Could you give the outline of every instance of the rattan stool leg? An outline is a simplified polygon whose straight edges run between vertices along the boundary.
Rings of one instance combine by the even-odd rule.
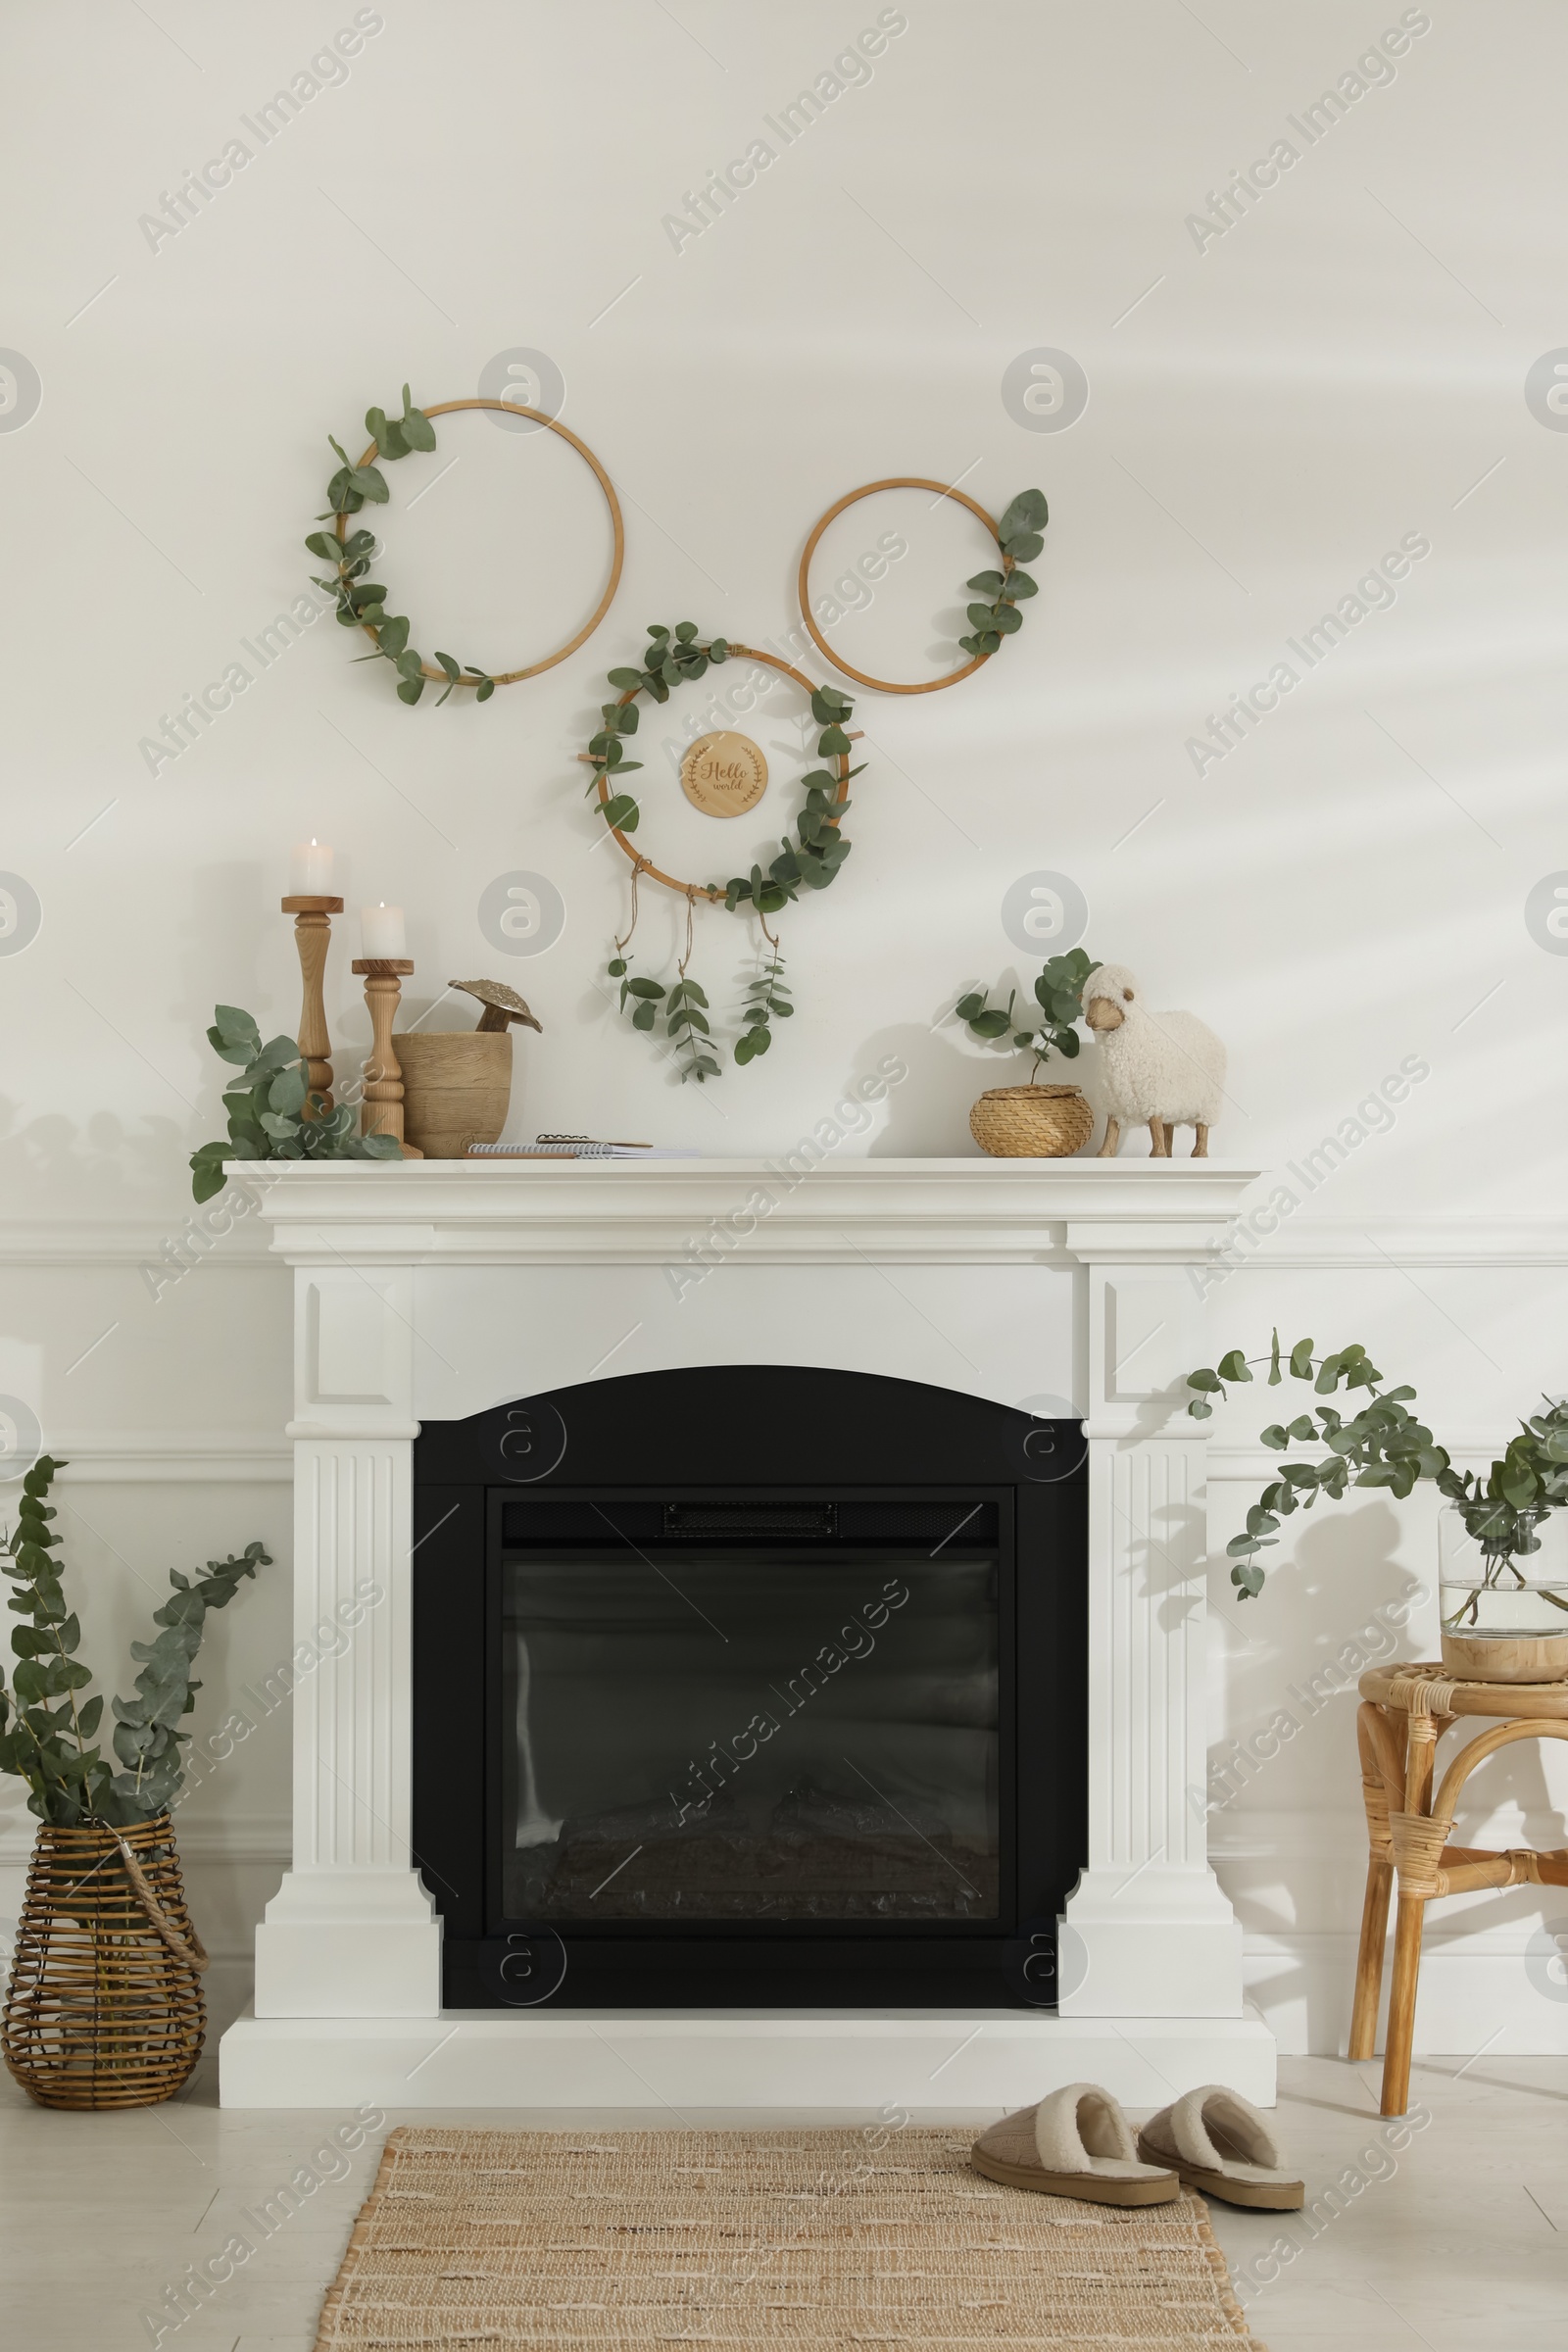
[[[1399,2117],[1408,2111],[1408,2093],[1425,1899],[1400,1892],[1398,1899],[1380,2114]]]
[[[1381,2110],[1385,2116],[1406,2113],[1425,1897],[1407,1892],[1402,1875],[1399,1884]],[[1431,1816],[1438,1724],[1428,1716],[1411,1716],[1406,1727],[1404,1810],[1408,1816]]]
[[[1364,2061],[1374,2056],[1383,1971],[1384,1952],[1394,1874],[1393,1864],[1375,1852],[1369,1855],[1357,1963],[1348,2054],[1351,2061]]]
[[[1372,2058],[1375,2049],[1385,1943],[1394,1871],[1389,1822],[1391,1796],[1399,1803],[1404,1780],[1404,1725],[1373,1703],[1363,1703],[1358,1710],[1358,1738],[1369,1850],[1348,2053],[1352,2062]]]

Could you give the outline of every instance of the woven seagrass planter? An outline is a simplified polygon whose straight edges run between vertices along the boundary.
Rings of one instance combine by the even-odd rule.
[[[56,2109],[112,2109],[155,2103],[172,2095],[187,2080],[202,2051],[206,2018],[199,1977],[207,1959],[189,1920],[169,1814],[116,1832],[95,1824],[40,1827],[32,1855],[0,2034],[7,2069],[36,2102]]]
[[[1065,1156],[1077,1152],[1089,1139],[1094,1127],[1094,1112],[1078,1087],[1055,1085],[1025,1085],[987,1091],[973,1106],[968,1117],[972,1136],[987,1153],[997,1156]]]

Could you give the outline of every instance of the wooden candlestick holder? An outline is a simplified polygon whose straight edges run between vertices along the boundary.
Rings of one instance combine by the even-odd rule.
[[[404,1088],[401,1069],[392,1045],[393,1024],[401,999],[401,977],[414,973],[415,963],[409,958],[363,958],[352,961],[353,974],[366,977],[365,995],[372,1025],[371,1054],[365,1064],[361,1129],[363,1135],[384,1134],[396,1138],[407,1157],[423,1157],[423,1152],[404,1140]]]
[[[339,897],[288,896],[280,902],[281,911],[295,915],[295,936],[303,982],[301,1024],[296,1043],[307,1064],[308,1091],[303,1116],[314,1116],[309,1096],[319,1095],[326,1112],[333,1108],[330,1046],[324,1010],[322,984],[330,938],[330,915],[343,911],[344,901]]]

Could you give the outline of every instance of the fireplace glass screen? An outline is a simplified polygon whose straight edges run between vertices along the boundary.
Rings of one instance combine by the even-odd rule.
[[[994,1552],[905,1550],[663,1545],[655,1559],[631,1549],[536,1548],[503,1559],[503,1879],[507,1914],[528,1922],[987,1922],[1000,1914],[998,1560]]]

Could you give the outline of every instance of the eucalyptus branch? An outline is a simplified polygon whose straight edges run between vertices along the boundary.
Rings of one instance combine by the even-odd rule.
[[[1023,621],[1016,605],[1038,593],[1038,585],[1030,575],[1017,569],[1018,564],[1034,560],[1043,550],[1043,531],[1049,519],[1049,506],[1043,492],[1033,489],[1019,493],[1010,503],[996,529],[1003,556],[1003,571],[987,570],[969,579],[966,586],[990,602],[969,604],[966,612],[974,633],[957,640],[964,651],[978,659],[997,653],[1005,637],[1017,633]]]
[[[411,623],[406,615],[389,614],[385,609],[386,587],[368,578],[375,538],[367,528],[346,532],[345,520],[368,504],[385,504],[391,496],[384,476],[375,465],[355,466],[335,437],[327,438],[341,465],[328,483],[328,511],[316,519],[334,523],[334,530],[313,532],[304,540],[307,551],[334,568],[330,576],[312,575],[317,585],[336,597],[338,623],[350,628],[365,627],[371,631],[376,651],[361,660],[387,660],[398,673],[397,697],[409,706],[418,703],[427,682],[422,656],[409,646]],[[365,420],[379,459],[386,462],[436,449],[436,433],[428,417],[412,404],[409,385],[404,384],[402,416],[389,418],[378,406],[368,410]],[[438,709],[459,684],[475,687],[475,702],[484,702],[495,692],[495,679],[474,665],[460,665],[452,656],[437,651],[433,659],[448,682],[437,702]]]
[[[1536,1526],[1541,1515],[1568,1501],[1568,1400],[1546,1401],[1546,1413],[1528,1419],[1487,1475],[1454,1471],[1449,1454],[1407,1407],[1417,1395],[1411,1387],[1383,1388],[1383,1377],[1359,1343],[1319,1357],[1310,1339],[1300,1341],[1285,1355],[1276,1329],[1268,1356],[1248,1359],[1237,1349],[1188,1376],[1187,1386],[1196,1393],[1187,1409],[1196,1420],[1210,1418],[1213,1396],[1228,1399],[1231,1387],[1252,1383],[1252,1363],[1268,1364],[1267,1385],[1279,1386],[1286,1377],[1310,1385],[1319,1396],[1364,1390],[1369,1400],[1348,1418],[1326,1403],[1260,1432],[1262,1444],[1273,1451],[1315,1442],[1328,1449],[1324,1459],[1286,1462],[1248,1511],[1245,1532],[1227,1544],[1232,1580],[1244,1598],[1257,1595],[1264,1580],[1258,1554],[1276,1544],[1282,1518],[1314,1505],[1320,1494],[1342,1500],[1348,1488],[1385,1488],[1401,1500],[1421,1482],[1431,1482],[1456,1508],[1493,1573],[1495,1565],[1540,1548]]]
[[[851,853],[852,844],[842,834],[842,817],[853,804],[838,797],[842,782],[830,766],[809,770],[801,780],[808,801],[797,821],[797,845],[781,839],[781,854],[772,859],[766,874],[755,864],[747,877],[733,877],[724,888],[724,903],[732,912],[739,905],[752,904],[761,918],[797,901],[801,888],[819,890],[829,887]],[[853,700],[831,686],[812,690],[810,710],[819,728],[816,756],[825,760],[847,758],[852,746],[847,724],[854,711]],[[844,783],[864,770],[863,762],[847,770]]]
[[[271,1564],[260,1542],[254,1540],[242,1554],[208,1563],[208,1573],[194,1582],[175,1569],[170,1572],[172,1597],[154,1613],[153,1624],[164,1629],[151,1643],[131,1642],[131,1657],[142,1665],[132,1699],[114,1697],[114,1749],[124,1770],[113,1778],[112,1790],[135,1820],[160,1810],[172,1800],[184,1774],[178,1747],[189,1740],[177,1727],[179,1718],[193,1710],[199,1685],[189,1671],[202,1642],[207,1611],[227,1606],[243,1580],[254,1578],[258,1565]]]
[[[67,1607],[59,1564],[51,1555],[61,1539],[49,1526],[57,1514],[46,1498],[62,1463],[43,1455],[25,1475],[16,1529],[0,1548],[5,1573],[17,1587],[8,1606],[23,1621],[12,1629],[12,1689],[7,1691],[0,1674],[0,1768],[26,1782],[29,1809],[41,1820],[68,1826],[92,1818],[120,1826],[151,1818],[167,1805],[182,1778],[176,1718],[191,1709],[198,1685],[189,1678],[208,1608],[225,1606],[240,1583],[270,1559],[257,1541],[242,1555],[208,1564],[208,1574],[194,1583],[172,1570],[173,1597],[155,1613],[154,1623],[167,1629],[152,1644],[131,1643],[132,1657],[145,1662],[135,1700],[115,1699],[114,1753],[126,1769],[117,1774],[92,1741],[105,1704],[98,1693],[77,1702],[94,1676],[75,1655],[81,1639],[78,1618]]]
[[[668,991],[659,982],[629,974],[631,958],[618,955],[607,965],[609,976],[620,982],[619,1008],[623,1014],[630,1004],[632,1026],[643,1033],[653,1032],[662,1013],[665,1031],[675,1050],[682,1082],[695,1077],[700,1084],[720,1073],[720,1066],[703,1041],[711,1035],[707,1017],[710,1003],[699,984],[680,977]]]
[[[308,1067],[296,1042],[281,1035],[263,1045],[256,1020],[240,1007],[218,1005],[207,1038],[223,1060],[238,1067],[240,1075],[230,1078],[222,1100],[228,1116],[228,1141],[204,1144],[191,1157],[194,1199],[200,1203],[223,1189],[225,1164],[232,1159],[304,1158],[402,1158],[401,1149],[393,1137],[358,1135],[355,1108],[343,1103],[328,1112],[323,1098],[308,1091]]]
[[[743,1066],[767,1052],[772,1042],[770,1023],[773,1019],[792,1017],[795,1008],[783,977],[786,966],[776,941],[772,941],[773,953],[771,958],[749,983],[746,991],[747,1003],[741,1018],[748,1024],[734,1046],[734,1059]]]
[[[700,985],[682,976],[670,990],[665,1003],[666,1030],[679,1055],[682,1083],[693,1077],[704,1084],[709,1076],[719,1076],[721,1067],[702,1042],[711,1036],[707,1014],[710,1003]]]
[[[642,762],[623,759],[622,738],[635,734],[641,721],[637,696],[645,692],[661,705],[668,700],[672,686],[701,679],[710,663],[720,664],[728,658],[728,644],[722,637],[701,642],[696,624],[688,621],[677,624],[673,632],[662,624],[648,624],[649,643],[640,667],[620,665],[607,673],[609,682],[622,691],[620,701],[601,706],[601,728],[590,740],[587,758],[592,770],[586,790],[593,791],[600,780],[640,770]],[[601,804],[601,812],[610,828],[630,834],[637,829],[641,810],[632,795],[612,794],[609,802]]]
[[[1080,1054],[1081,1043],[1074,1024],[1082,1015],[1083,991],[1091,974],[1101,966],[1079,948],[1047,960],[1032,989],[1039,1009],[1026,1017],[1016,1015],[1017,989],[1010,991],[1005,1009],[990,1006],[987,996],[977,991],[962,997],[954,1007],[954,1016],[963,1021],[975,1037],[991,1044],[1010,1035],[1011,1046],[1032,1053],[1031,1085],[1053,1050],[1068,1060]]]

